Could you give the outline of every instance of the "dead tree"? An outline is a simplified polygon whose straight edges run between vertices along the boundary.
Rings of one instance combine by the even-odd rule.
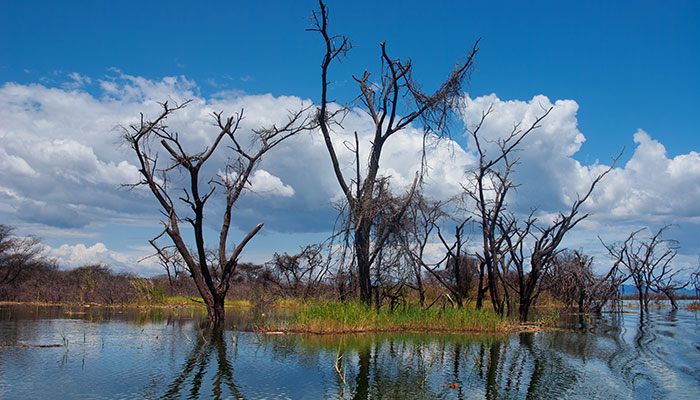
[[[182,257],[174,245],[168,246],[162,246],[157,243],[157,239],[161,237],[166,232],[162,232],[158,237],[149,240],[149,242],[156,252],[139,260],[139,262],[156,257],[158,263],[165,271],[169,284],[172,288],[183,270],[187,270]]]
[[[13,228],[6,225],[0,224],[0,285],[13,284],[25,274],[31,270],[36,269],[51,269],[55,267],[55,260],[50,259],[42,255],[43,247],[39,241],[33,237],[19,237],[13,234]]]
[[[668,265],[664,265],[660,274],[655,277],[654,285],[656,293],[660,293],[667,297],[671,304],[673,309],[675,310],[679,308],[676,302],[676,292],[685,288],[691,283],[689,282],[679,282],[674,280],[676,276],[681,270],[671,271]]]
[[[487,153],[480,135],[480,131],[486,119],[494,109],[490,108],[483,113],[480,121],[468,131],[474,142],[478,156],[478,165],[472,172],[472,178],[469,184],[463,187],[467,196],[476,204],[474,215],[481,231],[482,243],[480,251],[476,253],[481,263],[480,269],[479,286],[476,308],[481,308],[486,290],[489,292],[494,309],[499,315],[503,315],[505,303],[501,293],[503,289],[502,280],[502,269],[506,267],[504,256],[506,250],[504,246],[505,235],[499,235],[499,224],[503,224],[503,217],[506,207],[506,197],[509,191],[516,186],[510,178],[513,167],[517,164],[518,159],[511,156],[525,137],[538,128],[540,123],[550,112],[551,108],[547,110],[529,126],[523,129],[519,125],[515,125],[510,133],[504,139],[500,139],[496,142],[497,148],[496,154],[492,156]],[[483,285],[484,278],[488,281]]]
[[[476,44],[463,63],[457,65],[434,94],[425,94],[413,80],[411,62],[389,58],[385,42],[380,44],[382,69],[378,81],[373,81],[369,72],[365,72],[360,78],[352,76],[359,87],[359,107],[371,117],[374,125],[374,134],[370,144],[369,158],[365,168],[361,168],[359,159],[360,145],[356,135],[355,148],[355,176],[348,179],[342,169],[332,137],[333,129],[340,126],[336,118],[345,110],[334,112],[329,109],[328,89],[329,85],[328,74],[331,63],[346,55],[352,46],[349,39],[341,35],[331,36],[328,31],[328,10],[323,1],[319,0],[319,10],[313,13],[311,31],[318,32],[323,38],[325,50],[321,66],[321,98],[317,117],[336,178],[347,201],[353,224],[353,248],[359,281],[361,302],[371,304],[371,272],[373,247],[381,247],[383,243],[370,241],[374,222],[368,215],[373,207],[380,179],[378,174],[382,150],[390,137],[414,123],[421,123],[427,132],[443,132],[455,102],[461,95],[461,88],[469,75],[477,49]]]
[[[434,230],[438,223],[446,214],[443,209],[444,204],[439,201],[431,201],[427,199],[419,192],[413,198],[406,213],[407,220],[408,222],[401,237],[404,255],[408,258],[408,262],[411,266],[415,281],[415,286],[408,285],[418,291],[420,305],[425,308],[425,289],[423,279],[423,268],[429,268],[425,262],[425,250],[429,243],[434,237]]]
[[[467,218],[458,225],[455,226],[454,242],[450,243],[444,238],[440,230],[439,226],[437,226],[437,234],[446,251],[445,261],[448,272],[450,272],[450,277],[448,290],[455,296],[455,301],[460,309],[463,305],[463,301],[467,298],[469,286],[469,280],[467,276],[467,264],[471,261],[465,252],[464,247],[465,243],[464,230],[465,226],[471,218]],[[445,280],[439,280],[444,286]],[[430,272],[434,272],[434,269],[429,269]]]
[[[552,293],[570,308],[576,307],[578,313],[591,312],[600,313],[605,305],[611,300],[618,296],[620,286],[625,282],[629,275],[623,274],[619,267],[619,263],[613,263],[608,272],[602,275],[595,274],[592,267],[593,258],[585,255],[578,251],[564,251],[556,256],[554,261],[546,274],[544,288]]]
[[[22,237],[13,235],[12,231],[15,229],[10,226],[0,224],[0,286],[5,285],[13,285],[22,280],[28,275],[31,275],[33,271],[48,271],[56,268],[56,260],[43,256],[43,247],[37,238],[31,237]]]
[[[646,312],[650,299],[650,293],[657,292],[664,293],[672,302],[675,308],[674,291],[686,286],[674,283],[673,279],[679,271],[673,271],[670,266],[677,253],[678,242],[670,239],[663,239],[663,234],[671,225],[664,225],[647,240],[639,240],[637,235],[645,229],[642,229],[632,232],[622,244],[616,245],[608,245],[603,243],[609,253],[620,265],[624,266],[629,274],[638,293],[638,299],[641,313]]]
[[[324,258],[322,254],[323,244],[314,244],[304,247],[299,253],[292,255],[286,253],[282,254],[275,253],[269,265],[274,270],[278,276],[278,281],[283,291],[288,295],[298,298],[304,299],[315,292],[328,272],[329,268],[329,263]]]
[[[696,298],[700,298],[700,266],[698,266],[698,267],[694,272],[690,274],[689,284],[695,289]]]
[[[540,226],[532,213],[525,222],[522,228],[518,227],[515,220],[505,224],[499,221],[499,226],[502,230],[501,234],[505,237],[508,244],[508,253],[511,263],[517,274],[517,286],[512,287],[519,297],[519,316],[521,321],[527,321],[529,310],[541,292],[542,278],[554,260],[557,254],[562,251],[560,245],[566,234],[580,222],[589,216],[588,214],[579,215],[579,209],[588,199],[597,185],[614,167],[615,161],[611,166],[593,180],[587,192],[576,200],[567,213],[560,213],[550,225]],[[530,237],[535,241],[529,253],[529,269],[525,264],[525,258],[528,254],[522,250]]]
[[[262,227],[262,222],[254,227],[231,252],[227,248],[232,220],[232,208],[243,192],[250,188],[249,178],[264,155],[286,139],[304,130],[311,129],[313,120],[307,115],[308,108],[300,107],[299,111],[291,113],[283,125],[253,130],[250,136],[244,136],[239,128],[243,117],[243,110],[230,117],[223,117],[221,112],[212,113],[218,133],[212,143],[202,151],[192,153],[187,151],[178,134],[165,125],[169,116],[187,106],[189,102],[171,105],[165,102],[159,115],[153,120],[149,121],[141,114],[140,122],[123,128],[123,137],[137,156],[141,180],[127,187],[146,186],[158,202],[163,218],[163,230],[155,239],[165,236],[169,237],[194,280],[207,308],[209,320],[216,324],[224,320],[224,300],[243,249]],[[217,250],[212,258],[205,243],[204,225],[205,205],[218,189],[225,194]],[[203,181],[199,174],[213,153],[226,141],[232,155],[219,174]],[[188,245],[180,227],[182,221],[190,225],[194,242]],[[155,240],[151,242],[159,253],[163,252]],[[177,179],[178,175],[184,177],[180,183]],[[167,158],[165,165],[159,164]]]
[[[515,166],[520,161],[512,155],[524,139],[539,127],[540,122],[551,112],[552,108],[547,109],[528,126],[521,129],[518,123],[505,138],[497,140],[495,144],[497,149],[495,155],[489,157],[486,152],[479,132],[484,122],[493,109],[489,109],[483,112],[480,120],[470,133],[477,151],[479,161],[477,166],[473,171],[473,179],[469,186],[464,187],[466,193],[476,204],[475,214],[481,229],[482,237],[482,246],[478,255],[483,264],[488,280],[488,287],[494,309],[499,315],[504,315],[506,305],[510,311],[510,290],[518,294],[520,320],[526,321],[530,307],[539,296],[542,278],[556,255],[560,250],[559,246],[565,235],[589,214],[579,215],[579,209],[589,197],[600,180],[612,170],[619,155],[609,168],[595,178],[584,195],[573,203],[568,213],[560,213],[550,225],[542,226],[534,216],[534,210],[522,224],[507,208],[506,199],[510,190],[516,187],[510,176]],[[529,251],[525,250],[531,240],[535,242]],[[515,272],[515,282],[511,282],[511,269]],[[477,299],[477,307],[481,306],[481,292]]]
[[[586,311],[586,306],[591,298],[591,293],[590,289],[593,285],[595,278],[592,268],[593,258],[582,254],[577,251],[565,251],[558,254],[553,261],[543,280],[544,282],[543,286],[558,299],[562,301],[568,309],[572,309],[576,308],[578,312],[582,313]]]
[[[440,220],[448,215],[443,209],[444,204],[440,202],[432,202],[425,199],[419,194],[411,204],[408,221],[401,237],[404,252],[409,259],[415,276],[419,293],[421,306],[425,306],[425,298],[421,276],[423,268],[444,288],[449,292],[451,302],[461,308],[467,298],[472,281],[475,260],[467,255],[465,248],[466,243],[464,232],[465,226],[469,220],[468,218],[455,226],[454,241],[446,239],[442,234],[440,228]],[[430,263],[425,258],[425,250],[430,240],[439,240],[444,247],[445,255],[438,262]]]
[[[415,194],[416,184],[415,180],[407,195],[397,196],[392,193],[389,183],[389,177],[382,176],[376,178],[375,191],[372,195],[372,203],[363,206],[363,219],[369,221],[371,228],[367,239],[369,274],[369,292],[374,300],[376,308],[380,306],[380,302],[384,295],[402,288],[407,280],[407,276],[402,269],[401,238],[405,233],[409,224],[406,212]],[[358,254],[354,243],[357,239],[356,220],[351,208],[345,201],[337,205],[340,215],[340,234],[344,240],[343,254],[342,260],[350,258],[357,263]]]

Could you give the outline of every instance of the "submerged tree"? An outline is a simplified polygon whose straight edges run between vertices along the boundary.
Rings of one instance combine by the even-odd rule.
[[[265,153],[272,149],[289,137],[312,127],[314,121],[307,115],[308,108],[301,107],[299,111],[291,113],[283,125],[253,130],[250,136],[245,136],[239,128],[243,117],[243,110],[229,117],[223,117],[221,112],[212,113],[218,133],[212,143],[202,151],[192,153],[187,150],[179,136],[166,125],[167,117],[186,107],[189,102],[172,105],[164,102],[159,116],[150,122],[142,114],[139,123],[123,128],[124,138],[138,158],[141,181],[128,187],[146,186],[156,199],[164,216],[162,223],[165,229],[151,241],[160,257],[170,253],[156,243],[162,236],[168,236],[192,277],[207,308],[209,319],[216,324],[224,319],[224,300],[243,248],[262,228],[263,222],[252,228],[232,251],[227,248],[232,220],[232,208],[243,192],[250,187],[249,179]],[[211,253],[206,246],[204,229],[205,205],[218,190],[224,193],[224,206],[222,211],[217,250]],[[204,186],[200,173],[212,155],[224,142],[228,142],[228,148],[232,154],[217,176],[208,177]],[[194,242],[188,245],[180,227],[182,221],[190,225]],[[181,183],[177,177],[184,177]],[[161,164],[166,158],[168,163]]]
[[[552,108],[546,110],[530,125],[523,128],[516,124],[509,134],[495,143],[497,151],[493,155],[487,154],[480,131],[486,119],[494,109],[489,108],[482,116],[478,123],[468,131],[473,140],[478,156],[478,164],[472,171],[472,179],[464,187],[466,196],[474,201],[475,207],[474,215],[481,232],[481,245],[477,255],[481,263],[476,308],[482,308],[485,294],[488,290],[494,310],[502,316],[507,304],[508,288],[504,283],[508,268],[507,259],[508,248],[506,242],[507,235],[514,227],[512,217],[507,223],[503,221],[507,214],[506,207],[506,198],[509,192],[516,187],[510,176],[518,160],[513,154],[524,139],[539,127],[540,122],[548,115]]]
[[[374,134],[369,145],[369,158],[366,165],[360,165],[360,144],[356,133],[353,151],[355,156],[355,174],[349,178],[343,172],[332,137],[333,129],[340,126],[338,119],[345,110],[332,111],[328,97],[328,74],[331,63],[337,61],[351,49],[352,45],[348,38],[341,35],[333,36],[328,33],[328,10],[323,1],[319,0],[320,9],[312,15],[312,31],[319,32],[324,41],[325,51],[321,65],[321,98],[317,117],[334,172],[348,205],[352,226],[354,256],[359,282],[361,300],[367,304],[371,303],[371,281],[370,270],[374,261],[374,256],[380,252],[387,238],[377,237],[372,241],[372,232],[375,227],[376,199],[384,182],[379,173],[381,154],[390,137],[415,123],[421,123],[426,132],[444,132],[452,109],[461,94],[461,88],[469,76],[477,50],[476,44],[463,63],[459,63],[437,90],[431,94],[424,93],[419,85],[412,79],[412,62],[390,58],[385,43],[380,44],[382,69],[378,81],[372,80],[369,72],[365,71],[361,77],[352,76],[359,87],[359,107],[369,115],[374,125]],[[396,211],[404,213],[407,203]],[[409,192],[415,190],[416,180]]]
[[[473,172],[473,179],[465,188],[466,195],[476,204],[475,215],[482,234],[481,248],[477,254],[483,265],[482,274],[487,273],[489,291],[494,309],[498,314],[510,313],[511,292],[518,295],[518,310],[521,321],[526,321],[530,308],[541,292],[542,280],[558,253],[562,251],[560,245],[566,234],[590,214],[580,214],[579,209],[590,197],[597,184],[612,170],[618,158],[604,171],[593,179],[587,191],[576,199],[567,212],[560,212],[551,222],[544,224],[535,217],[535,208],[525,220],[521,221],[508,208],[507,199],[509,194],[517,185],[512,178],[512,173],[519,160],[514,154],[524,139],[538,128],[540,123],[551,112],[552,106],[535,119],[532,124],[522,127],[518,124],[503,138],[495,142],[495,154],[487,154],[484,140],[479,133],[492,108],[482,113],[482,117],[475,127],[469,131],[477,151],[478,163]],[[477,307],[482,307],[483,292],[480,287],[477,300]]]
[[[625,267],[638,293],[638,299],[641,313],[645,312],[651,298],[650,293],[663,293],[671,300],[673,307],[677,308],[674,297],[676,291],[688,285],[675,282],[674,278],[680,271],[671,269],[671,263],[677,254],[678,241],[670,239],[664,239],[663,234],[671,225],[664,225],[646,240],[640,240],[638,236],[644,229],[633,231],[622,244],[610,245],[603,243],[611,256],[621,265]]]
[[[579,215],[579,209],[590,196],[596,186],[608,172],[612,170],[612,165],[605,171],[596,177],[590,185],[588,191],[573,203],[568,213],[560,212],[553,222],[547,225],[540,225],[532,215],[519,227],[515,219],[505,219],[505,223],[498,221],[502,229],[501,234],[505,237],[508,250],[508,263],[516,272],[516,285],[512,285],[511,289],[518,294],[519,306],[518,312],[521,321],[527,321],[530,308],[541,292],[542,286],[542,279],[554,261],[557,254],[562,251],[560,245],[566,234],[580,222],[589,216],[589,214]],[[528,251],[524,251],[530,238],[534,242]],[[529,268],[525,267],[528,260]],[[504,280],[507,286],[509,281]]]
[[[623,273],[619,267],[619,263],[614,263],[606,274],[599,275],[593,272],[593,258],[578,251],[563,251],[556,256],[544,279],[544,289],[549,291],[557,298],[564,302],[568,308],[576,308],[579,313],[590,312],[600,312],[606,303],[618,295],[620,286],[624,283],[629,276]]]

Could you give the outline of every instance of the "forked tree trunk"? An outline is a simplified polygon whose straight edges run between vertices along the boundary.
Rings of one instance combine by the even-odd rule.
[[[215,298],[214,304],[210,305],[207,304],[208,317],[211,322],[216,325],[220,325],[224,321],[225,317],[224,302],[224,298]]]

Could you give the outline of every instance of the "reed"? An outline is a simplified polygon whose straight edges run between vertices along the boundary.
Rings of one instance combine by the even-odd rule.
[[[504,333],[512,330],[517,326],[514,322],[500,317],[491,310],[484,309],[478,310],[471,308],[456,309],[450,308],[425,310],[417,306],[404,308],[392,311],[386,308],[382,308],[378,311],[367,307],[362,303],[354,301],[344,303],[333,301],[319,303],[308,303],[301,306],[299,313],[289,321],[289,331],[316,333],[382,332],[415,331],[456,332],[473,332]]]

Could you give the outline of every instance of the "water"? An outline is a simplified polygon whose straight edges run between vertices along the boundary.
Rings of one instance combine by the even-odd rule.
[[[265,335],[252,331],[265,315],[228,309],[224,329],[206,329],[203,311],[188,309],[161,310],[74,308],[0,305],[0,394],[0,399],[188,399],[199,398],[244,399],[489,399],[512,398],[535,399],[627,399],[650,398],[700,399],[700,322],[696,313],[655,306],[642,319],[635,308],[625,308],[624,313],[608,313],[599,318],[572,316],[562,319],[563,329],[558,331],[515,334],[505,337],[484,336],[396,334],[341,336]],[[38,345],[59,345],[55,347],[31,347]]]

